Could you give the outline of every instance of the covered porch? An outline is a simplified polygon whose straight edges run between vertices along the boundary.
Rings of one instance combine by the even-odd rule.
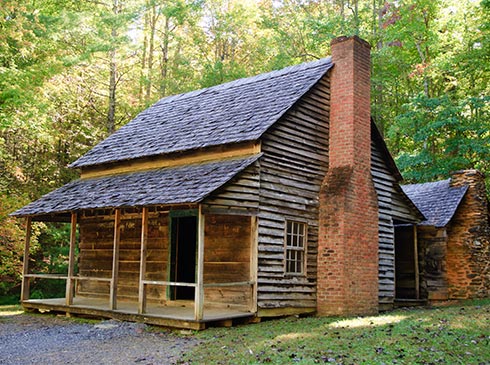
[[[21,301],[24,308],[31,310],[63,312],[69,315],[85,315],[126,320],[179,328],[203,329],[212,324],[229,326],[236,322],[253,320],[257,311],[256,304],[256,266],[257,224],[255,215],[230,210],[226,215],[222,210],[215,212],[204,204],[181,206],[156,206],[137,208],[90,209],[49,216],[26,216],[27,223]],[[70,231],[68,269],[66,273],[51,274],[31,273],[29,269],[29,252],[32,220],[61,220],[70,217]],[[37,279],[66,281],[65,297],[60,298],[30,299],[30,282]]]

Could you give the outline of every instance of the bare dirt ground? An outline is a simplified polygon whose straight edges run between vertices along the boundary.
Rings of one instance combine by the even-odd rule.
[[[51,365],[66,364],[168,364],[185,363],[183,358],[188,350],[197,345],[198,341],[186,331],[168,331],[163,329],[151,327],[138,323],[121,322],[112,320],[100,321],[84,321],[68,319],[63,316],[32,314],[14,313],[0,313],[0,364],[47,364]]]

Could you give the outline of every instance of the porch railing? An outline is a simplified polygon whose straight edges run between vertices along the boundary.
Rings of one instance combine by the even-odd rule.
[[[211,288],[245,286],[253,286],[257,283],[251,280],[219,283],[204,283],[203,277],[204,257],[204,217],[199,207],[198,220],[198,238],[196,282],[192,283],[169,281],[145,280],[148,232],[148,208],[143,208],[142,215],[142,223],[140,269],[138,299],[138,313],[143,314],[147,312],[147,285],[174,287],[189,287],[194,288],[194,320],[202,320],[204,307],[204,288]],[[24,255],[23,280],[22,284],[21,301],[27,301],[29,297],[30,280],[36,278],[45,279],[66,280],[66,289],[65,298],[67,307],[73,305],[74,291],[74,283],[81,280],[110,282],[109,308],[113,310],[117,309],[117,293],[120,229],[120,210],[116,209],[115,214],[113,260],[112,274],[111,278],[79,276],[74,275],[75,249],[77,218],[77,214],[72,212],[71,224],[69,262],[67,274],[30,274],[28,270],[29,252],[31,229],[31,218],[27,217],[27,230]]]

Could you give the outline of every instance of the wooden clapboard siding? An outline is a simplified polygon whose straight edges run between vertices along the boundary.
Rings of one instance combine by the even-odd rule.
[[[204,285],[220,283],[245,282],[250,281],[251,241],[252,226],[250,216],[226,215],[219,215],[207,214],[205,220],[205,241],[204,264]],[[251,307],[252,293],[251,285],[245,286],[220,287],[216,288],[210,287],[205,288],[205,303],[233,307],[241,306],[246,309]]]
[[[295,307],[296,308],[316,308],[316,261],[318,230],[319,191],[328,166],[329,79],[327,75],[262,137],[262,149],[263,155],[260,160],[260,207],[258,223],[258,291],[257,296],[259,312],[264,309]],[[285,274],[285,225],[286,219],[301,221],[308,224],[307,259],[305,276],[293,276]]]
[[[393,303],[395,292],[395,234],[394,221],[405,222],[409,223],[418,221],[416,215],[404,198],[401,192],[397,181],[393,172],[391,172],[380,148],[372,141],[372,162],[371,171],[378,198],[379,218],[379,300],[380,304],[389,304]]]
[[[105,212],[100,215],[81,216],[80,222],[79,265],[79,276],[84,277],[110,278],[112,271],[112,261],[114,216]],[[121,220],[121,232],[119,258],[118,293],[118,299],[138,300],[141,238],[141,213],[122,213]],[[168,253],[168,214],[156,211],[149,214],[148,229],[148,237],[146,275],[146,280],[166,280]],[[109,282],[81,280],[77,288],[77,295],[81,296],[104,297],[109,295]],[[164,288],[153,286],[147,292],[149,301],[164,300]]]
[[[259,206],[259,180],[260,176],[259,171],[259,162],[256,162],[240,173],[238,177],[221,188],[216,191],[203,201],[203,209],[206,213],[219,211],[226,212],[230,211],[245,214],[249,211],[255,214]]]

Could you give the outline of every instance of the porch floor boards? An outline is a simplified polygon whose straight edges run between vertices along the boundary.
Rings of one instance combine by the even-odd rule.
[[[24,309],[47,311],[64,312],[68,315],[73,314],[85,315],[122,320],[126,321],[141,322],[168,327],[192,329],[197,330],[205,329],[208,325],[215,324],[222,324],[229,325],[233,320],[240,319],[254,318],[254,313],[228,308],[220,308],[209,305],[204,305],[203,320],[194,320],[194,309],[193,305],[188,306],[180,305],[176,302],[166,306],[148,303],[146,313],[142,314],[138,314],[138,303],[134,302],[118,301],[118,308],[115,310],[109,310],[109,299],[85,298],[75,297],[71,306],[67,306],[65,302],[65,298],[45,299],[30,299],[22,302]]]

